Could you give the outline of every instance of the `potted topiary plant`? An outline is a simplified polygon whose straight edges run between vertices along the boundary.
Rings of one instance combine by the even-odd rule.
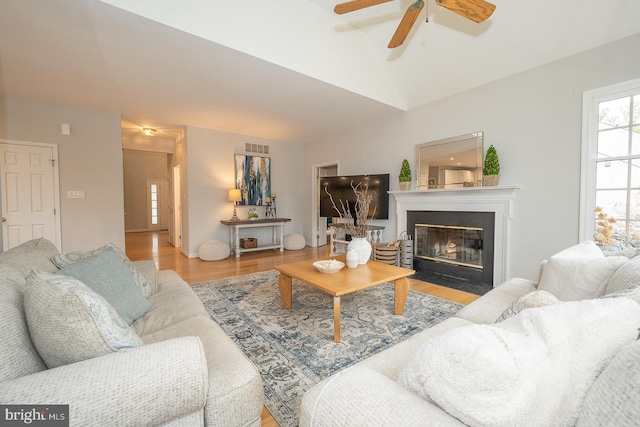
[[[401,169],[399,174],[399,178],[400,190],[406,191],[410,189],[410,185],[412,178],[411,169],[408,160],[404,159],[402,163]]]
[[[492,144],[488,149],[485,155],[483,170],[483,181],[485,186],[497,186],[499,179],[500,167],[499,158],[495,148]]]

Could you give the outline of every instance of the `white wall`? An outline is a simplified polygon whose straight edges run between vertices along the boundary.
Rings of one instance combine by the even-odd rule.
[[[58,144],[60,179],[62,248],[63,252],[92,249],[111,242],[124,249],[124,222],[122,157],[120,116],[116,114],[76,109],[15,98],[0,97],[0,138],[5,139],[54,144]],[[83,190],[87,196],[83,199],[67,199],[68,190]],[[71,136],[61,135],[61,123],[71,124]]]
[[[501,163],[501,185],[520,185],[515,202],[515,216],[512,226],[513,245],[509,269],[511,275],[536,279],[540,261],[560,250],[578,242],[579,195],[581,130],[581,107],[583,91],[639,77],[640,73],[640,56],[631,54],[640,48],[640,34],[606,46],[585,52],[397,115],[385,122],[368,123],[351,132],[305,146],[305,189],[312,189],[311,166],[340,158],[342,174],[391,173],[391,190],[399,189],[397,178],[403,157],[415,164],[415,144],[484,130],[485,148],[492,144],[497,148]],[[308,241],[313,234],[311,223],[311,191],[305,193],[305,209],[304,234]],[[404,230],[396,230],[395,203],[391,198],[390,220],[386,222],[385,239],[389,240]]]
[[[232,134],[194,127],[187,127],[186,140],[188,167],[187,173],[189,201],[188,222],[188,244],[183,238],[183,245],[188,245],[188,256],[192,257],[197,256],[197,248],[202,242],[212,239],[229,242],[229,229],[219,221],[231,219],[233,211],[233,204],[227,201],[227,190],[235,187],[234,178],[234,154],[259,155],[255,153],[244,153],[245,141],[270,146],[271,170],[271,191],[277,193],[277,209],[278,217],[291,218],[292,221],[285,226],[285,233],[297,232],[302,234],[302,219],[304,215],[302,209],[303,191],[302,168],[303,148],[302,144],[290,143]],[[271,241],[271,231],[267,227],[256,230],[246,231],[247,237],[258,237],[258,242]],[[238,206],[238,216],[242,219],[247,219],[248,206]],[[260,217],[264,217],[264,207],[257,207]]]

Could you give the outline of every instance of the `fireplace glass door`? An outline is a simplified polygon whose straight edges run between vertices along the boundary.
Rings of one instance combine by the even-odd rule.
[[[435,261],[461,265],[482,270],[483,228],[426,224],[415,224],[415,257]]]

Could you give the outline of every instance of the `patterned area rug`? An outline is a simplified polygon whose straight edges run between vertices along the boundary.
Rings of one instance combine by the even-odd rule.
[[[341,297],[341,343],[333,343],[333,297],[295,279],[293,283],[293,309],[284,310],[278,287],[279,272],[271,271],[235,277],[193,285],[193,289],[203,302],[212,318],[226,331],[256,365],[261,373],[265,390],[266,406],[282,427],[298,426],[298,409],[304,392],[323,379],[410,336],[443,320],[457,312],[463,305],[410,290],[403,316],[393,315],[394,292],[392,284],[383,284]]]

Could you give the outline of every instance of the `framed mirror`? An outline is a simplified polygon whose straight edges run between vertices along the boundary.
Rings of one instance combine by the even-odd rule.
[[[482,186],[483,133],[477,132],[416,145],[416,170],[417,176],[416,189],[434,189],[471,187]]]

